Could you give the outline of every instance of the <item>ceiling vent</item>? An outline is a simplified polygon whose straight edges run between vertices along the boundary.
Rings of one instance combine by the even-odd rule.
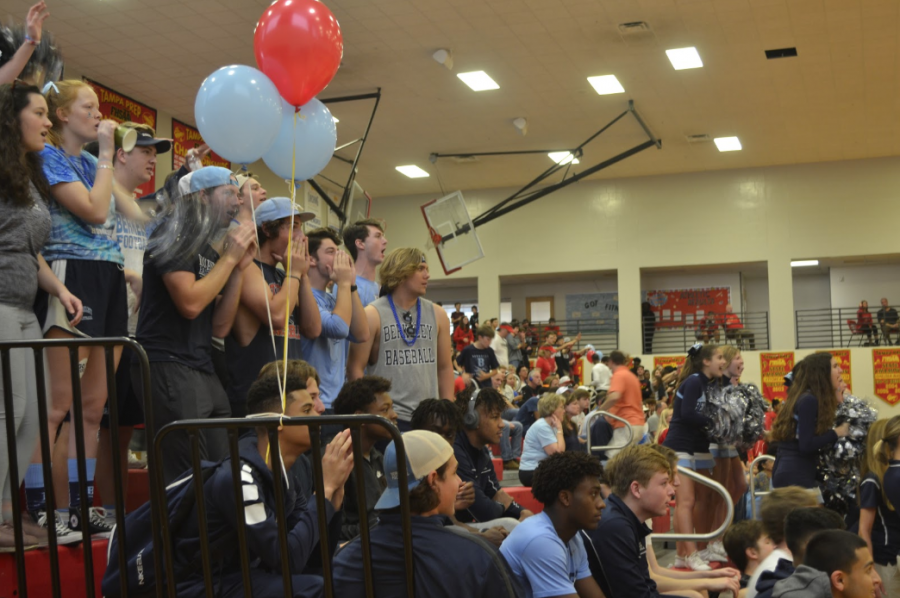
[[[712,137],[708,134],[689,134],[684,136],[688,142],[688,143],[693,144],[699,143],[708,142],[712,141]]]
[[[621,39],[627,46],[635,46],[653,44],[657,43],[656,37],[649,24],[643,21],[632,21],[618,24],[617,28]]]
[[[618,27],[619,32],[624,35],[637,35],[650,32],[650,28],[649,24],[643,21],[636,21],[632,22],[620,23]]]
[[[765,50],[766,57],[770,60],[779,58],[794,57],[798,55],[796,47],[788,47],[790,48],[785,48],[770,50]]]
[[[451,158],[454,163],[461,164],[467,164],[479,162],[477,156],[467,155],[465,156],[455,156]]]

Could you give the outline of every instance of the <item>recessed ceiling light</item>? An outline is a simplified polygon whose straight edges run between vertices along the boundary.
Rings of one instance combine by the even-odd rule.
[[[743,149],[738,137],[733,136],[731,137],[714,138],[714,142],[720,152],[737,151]]]
[[[552,152],[547,155],[556,163],[565,165],[570,163],[575,164],[580,164],[578,159],[573,156],[570,152]]]
[[[488,75],[483,71],[476,71],[474,72],[460,73],[456,76],[460,79],[474,91],[479,91],[499,89],[499,85]]]
[[[791,263],[791,267],[800,267],[819,266],[819,261],[817,260],[792,260]]]
[[[619,93],[624,93],[624,88],[614,75],[606,75],[600,76],[588,77],[588,81],[599,95],[605,95]]]
[[[666,50],[666,53],[675,70],[683,70],[703,67],[703,63],[695,47],[688,47],[684,48]]]
[[[396,170],[410,178],[419,178],[430,177],[429,173],[415,165],[405,165],[396,167]]]

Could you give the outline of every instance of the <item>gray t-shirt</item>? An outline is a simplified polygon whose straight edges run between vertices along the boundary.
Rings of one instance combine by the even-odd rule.
[[[27,207],[20,207],[5,199],[0,199],[0,279],[8,282],[0,286],[0,303],[26,309],[32,309],[38,288],[38,256],[49,237],[51,229],[51,216],[46,203],[39,195],[36,188],[30,185],[32,204]]]
[[[432,302],[423,298],[419,299],[421,307],[421,320],[418,334],[413,345],[409,346],[403,339],[398,328],[398,320],[404,331],[415,327],[417,312],[415,305],[408,313],[398,308],[396,318],[386,295],[375,300],[370,305],[376,308],[380,319],[377,361],[367,367],[367,374],[386,378],[393,384],[390,393],[398,418],[408,422],[419,403],[427,398],[439,398],[438,393],[437,344],[438,330]]]

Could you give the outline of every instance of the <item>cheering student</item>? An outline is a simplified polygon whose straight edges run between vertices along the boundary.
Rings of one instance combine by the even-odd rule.
[[[365,308],[369,332],[367,342],[351,345],[348,367],[348,380],[358,379],[367,373],[392,380],[392,396],[399,419],[398,426],[403,432],[410,429],[409,422],[413,412],[421,401],[429,397],[451,399],[454,395],[454,379],[449,319],[445,310],[424,298],[430,276],[424,253],[416,248],[397,248],[387,255],[380,269],[383,295]]]
[[[711,477],[715,462],[709,451],[710,443],[706,430],[707,418],[698,411],[698,405],[705,402],[708,388],[712,381],[724,374],[725,360],[718,346],[711,344],[695,344],[689,351],[677,384],[678,388],[673,404],[673,415],[663,445],[677,451],[679,459],[678,466]],[[694,533],[695,520],[708,516],[709,494],[689,478],[684,477],[676,493],[677,499],[674,522],[676,533]],[[687,568],[697,571],[709,571],[710,567],[698,553],[696,543],[691,541],[677,542],[676,568]]]
[[[829,353],[814,353],[807,356],[797,365],[787,398],[773,426],[771,440],[778,443],[778,454],[773,473],[773,487],[777,488],[791,485],[814,489],[818,489],[816,478],[818,452],[849,433],[849,422],[833,428],[837,405],[839,401],[842,373],[840,366]]]
[[[307,240],[302,231],[302,223],[314,217],[313,213],[300,211],[286,196],[266,200],[256,211],[257,235],[260,245],[259,255],[242,273],[240,304],[231,333],[225,339],[227,366],[231,380],[227,392],[233,417],[243,417],[246,413],[247,391],[266,363],[284,360],[285,318],[289,311],[287,353],[290,360],[298,359],[302,356],[301,337],[316,338],[321,332],[321,319],[313,294],[308,273],[310,265]],[[288,242],[292,242],[292,254],[288,265]]]
[[[124,259],[116,237],[116,213],[139,222],[144,217],[133,198],[124,195],[113,200],[114,121],[101,120],[97,95],[89,85],[79,80],[65,80],[49,86],[47,98],[48,115],[53,125],[40,156],[51,193],[50,209],[52,228],[42,254],[55,274],[83,303],[83,317],[79,323],[72,322],[70,310],[58,296],[40,294],[35,307],[46,339],[121,337],[128,335],[128,316]],[[81,347],[78,352],[83,420],[76,423],[84,428],[87,498],[92,501],[100,422],[107,399],[106,367],[103,347]],[[112,528],[101,509],[91,508],[88,522],[81,522],[79,482],[75,443],[76,434],[60,434],[60,442],[68,441],[68,462],[54,463],[54,471],[68,470],[68,485],[56,483],[56,505],[61,509],[68,504],[69,526],[78,532],[88,525],[93,534],[109,534]],[[68,349],[47,349],[51,399],[48,419],[50,438],[54,440],[72,405],[73,392]],[[31,508],[45,511],[40,455],[36,453],[26,476],[26,486],[31,492]],[[92,141],[99,141],[99,160],[83,151],[81,147]],[[113,366],[117,368],[122,348],[114,348]],[[53,453],[63,459],[67,452],[60,450]],[[131,285],[140,284],[139,280],[131,277]]]
[[[364,219],[356,222],[352,225],[345,228],[342,233],[344,244],[354,263],[356,275],[356,282],[361,303],[365,307],[378,298],[380,289],[376,279],[376,269],[384,262],[387,243],[383,223],[375,219]]]
[[[0,190],[0,281],[0,341],[37,340],[41,338],[41,328],[32,308],[39,288],[55,297],[70,315],[75,326],[82,320],[82,304],[57,278],[40,253],[51,233],[51,217],[48,207],[51,191],[37,154],[44,149],[44,139],[51,127],[46,101],[36,87],[19,83],[0,85]],[[28,469],[39,434],[38,407],[34,353],[28,349],[10,351],[10,379],[12,386],[13,413],[0,415],[0,497],[3,501],[0,513],[0,549],[13,547],[11,492],[19,492],[19,480],[10,480],[6,417],[14,417],[18,474],[41,478],[40,467]],[[25,545],[31,545],[46,541],[47,534],[28,517],[23,517]],[[55,521],[58,542],[77,540],[81,534],[70,533],[63,519],[59,516]],[[36,516],[43,505],[32,502],[33,492],[28,492],[28,509]],[[47,514],[41,514],[41,524],[46,526]],[[0,397],[5,392],[0,378]]]
[[[43,23],[50,15],[44,0],[41,0],[30,8],[26,16],[24,41],[17,49],[7,48],[7,39],[0,40],[0,84],[12,83],[22,74],[36,50],[41,43]],[[32,83],[36,81],[30,81],[29,77],[22,77]]]

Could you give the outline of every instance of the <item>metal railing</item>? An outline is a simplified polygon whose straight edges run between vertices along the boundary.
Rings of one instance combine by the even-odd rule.
[[[534,321],[526,331],[526,341],[533,349],[532,357],[537,357],[537,349],[545,344],[547,333],[551,331],[557,332],[560,339],[568,338],[573,341],[577,335],[581,333],[581,339],[574,345],[575,349],[579,350],[590,344],[596,349],[606,354],[618,348],[619,344],[619,332],[617,316],[605,319],[593,319],[559,320],[552,324],[547,321]]]
[[[684,468],[678,468],[678,475],[687,477],[695,482],[713,489],[726,501],[726,515],[725,519],[718,528],[706,534],[692,533],[678,533],[674,532],[654,534],[650,535],[652,540],[671,541],[683,541],[704,542],[711,541],[721,536],[731,523],[734,515],[734,505],[729,493],[721,484],[707,477],[692,470]]]
[[[90,525],[90,507],[87,491],[86,455],[83,422],[82,392],[79,374],[78,349],[84,347],[100,347],[104,349],[110,425],[111,447],[115,489],[116,525],[122,538],[116,558],[121,569],[125,570],[124,522],[125,512],[124,482],[120,465],[123,457],[119,449],[118,408],[116,389],[114,349],[121,346],[133,351],[138,360],[145,400],[144,411],[146,428],[149,435],[153,429],[152,412],[149,408],[150,386],[149,362],[143,348],[134,340],[126,338],[75,338],[26,341],[0,341],[0,368],[2,372],[9,473],[12,491],[13,523],[16,554],[17,596],[27,598],[28,590],[24,551],[22,517],[27,515],[22,506],[18,489],[22,481],[17,463],[16,436],[10,355],[10,350],[31,350],[34,354],[40,444],[46,503],[50,585],[53,598],[61,597],[59,560],[54,516],[56,508],[51,464],[52,454],[49,431],[47,390],[45,380],[45,349],[68,349],[72,390],[71,427],[74,432],[79,482],[80,515],[84,538],[82,542],[84,569],[83,579],[87,596],[95,596],[95,583]],[[153,514],[154,535],[158,529],[158,513]],[[123,595],[127,596],[127,578],[122,576]],[[148,455],[148,468],[156,462]],[[159,579],[161,571],[157,562],[156,574]],[[114,497],[103,497],[106,502]]]
[[[756,498],[770,494],[771,491],[756,492],[755,487],[755,477],[754,472],[756,465],[760,462],[767,460],[775,461],[775,457],[768,455],[760,455],[751,462],[749,466],[750,475],[749,480],[749,490],[751,506],[751,518],[755,520],[757,517],[757,511]]]
[[[813,348],[827,348],[887,344],[888,337],[885,330],[879,322],[878,309],[869,308],[871,323],[867,322],[864,315],[861,319],[857,307],[827,308],[795,311],[796,349]],[[891,337],[892,342],[900,340],[900,334],[896,337]]]
[[[382,417],[368,415],[341,416],[252,418],[252,426],[267,429],[272,464],[281,463],[278,427],[283,426],[306,426],[309,430],[314,468],[315,498],[317,507],[319,540],[326,597],[333,598],[334,594],[326,514],[320,427],[341,424],[350,428],[351,432],[359,512],[364,575],[367,598],[374,598],[374,585],[369,525],[363,472],[360,428],[364,425],[378,425],[388,430],[395,444],[398,464],[406,464],[406,452],[399,430]],[[237,512],[238,546],[246,547],[245,519],[241,511],[243,503],[238,437],[249,423],[244,417],[212,420],[183,420],[163,426],[154,440],[152,451],[156,459],[161,459],[163,441],[168,434],[177,431],[187,432],[191,439],[192,481],[195,490],[203,577],[208,597],[214,587],[205,509],[203,481],[201,473],[199,436],[203,430],[224,429],[228,431],[232,482]],[[281,570],[285,596],[293,596],[291,567],[288,560],[287,519],[284,507],[284,474],[281,467],[272,466],[276,505],[276,514]],[[398,475],[406,585],[409,598],[415,597],[411,517],[406,466],[398,466]],[[163,516],[161,524],[162,553],[166,571],[175,571],[171,538],[168,519]],[[240,549],[241,572],[245,598],[253,597],[248,550]],[[156,468],[153,483],[161,500],[160,511],[167,512],[164,477],[161,468]],[[177,596],[174,575],[166,576],[166,585],[158,584],[157,593],[165,586],[168,596]]]
[[[621,449],[631,444],[634,438],[634,431],[632,426],[628,421],[623,418],[605,411],[594,410],[587,415],[584,422],[586,437],[586,449],[589,455],[593,455],[595,451],[601,451]],[[591,439],[591,425],[594,419],[601,416],[611,418],[624,423],[628,431],[628,439],[624,444],[618,445],[601,445],[593,446]]]
[[[715,319],[697,321],[685,318],[675,322],[668,320],[664,322],[657,322],[653,327],[645,326],[642,330],[644,334],[643,354],[659,354],[684,352],[697,342],[710,342],[718,344],[732,344],[743,350],[768,350],[770,343],[769,312],[749,312],[738,315],[744,328],[740,329],[730,329],[726,327],[724,314],[718,314]]]

